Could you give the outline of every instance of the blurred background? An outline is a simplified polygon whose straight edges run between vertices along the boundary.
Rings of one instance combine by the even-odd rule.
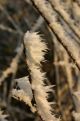
[[[54,109],[53,113],[55,113],[56,117],[57,117],[61,116],[63,121],[74,121],[74,119],[72,115],[72,111],[77,109],[74,102],[74,98],[76,98],[72,95],[72,91],[76,91],[79,87],[80,75],[80,73],[75,65],[68,55],[64,48],[57,42],[55,37],[52,33],[50,29],[48,28],[47,24],[36,9],[34,7],[31,3],[30,0],[0,0],[0,77],[7,68],[9,68],[10,64],[17,53],[17,49],[20,43],[23,42],[23,37],[26,31],[30,30],[31,31],[37,31],[41,34],[49,49],[47,54],[45,56],[45,62],[42,62],[42,68],[45,73],[46,71],[46,75],[48,79],[47,84],[55,85],[53,89],[54,91],[55,89],[55,94],[54,92],[50,94],[49,101],[56,102],[53,106],[52,104],[53,109]],[[0,109],[3,109],[6,113],[10,115],[8,119],[6,120],[13,121],[41,121],[40,116],[39,118],[38,114],[33,114],[28,106],[24,105],[26,104],[17,100],[13,98],[11,100],[11,107],[8,111],[5,101],[6,99],[7,101],[8,94],[10,90],[10,85],[12,78],[12,74],[9,74],[2,85],[0,87]],[[25,57],[25,50],[24,50],[19,62],[17,71],[14,78],[18,79],[19,78],[29,75],[28,66],[27,68]],[[4,91],[5,93],[4,89],[6,83],[7,90],[5,94]],[[64,1],[65,5],[67,5],[65,0]],[[4,96],[7,98],[4,100]]]

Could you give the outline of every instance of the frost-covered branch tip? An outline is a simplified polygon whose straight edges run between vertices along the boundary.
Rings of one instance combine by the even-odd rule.
[[[37,32],[34,32],[32,33],[28,31],[28,33],[27,31],[24,37],[24,40],[26,51],[27,58],[30,63],[39,64],[40,64],[41,61],[44,60],[44,51],[48,50],[47,49],[47,47],[45,43],[43,41],[42,43],[42,38],[39,36]]]
[[[34,33],[27,32],[25,35],[24,39],[24,43],[26,48],[26,51],[27,63],[29,67],[32,81],[31,86],[32,84],[32,88],[34,91],[34,96],[37,107],[38,114],[39,114],[44,121],[56,121],[60,120],[56,118],[52,113],[52,109],[50,104],[52,103],[48,102],[47,97],[48,99],[48,93],[46,93],[51,91],[51,86],[45,86],[45,85],[44,81],[46,77],[45,75],[46,74],[42,72],[40,62],[44,60],[44,56],[47,49],[47,47],[45,43],[46,42],[43,42],[41,37],[37,34],[39,33],[33,32]]]

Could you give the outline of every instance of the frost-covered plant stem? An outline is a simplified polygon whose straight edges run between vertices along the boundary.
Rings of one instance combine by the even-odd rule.
[[[61,43],[68,53],[73,60],[77,66],[80,71],[80,65],[79,58],[80,56],[79,51],[79,47],[77,43],[76,43],[74,39],[70,39],[72,38],[67,34],[66,33],[64,29],[61,24],[57,21],[56,14],[55,10],[54,12],[53,9],[48,1],[42,0],[30,0],[34,3],[33,4],[38,10],[42,15],[47,22],[49,26],[57,38],[57,40]]]
[[[42,119],[42,120],[47,121],[57,121],[58,119],[54,117],[56,116],[52,115],[51,108],[50,104],[47,99],[48,95],[48,93],[46,93],[51,91],[51,86],[45,86],[44,81],[46,77],[45,78],[45,73],[43,73],[41,69],[41,65],[40,62],[44,60],[44,55],[47,49],[47,47],[45,43],[43,41],[42,43],[42,38],[35,32],[32,33],[28,32],[25,34],[24,41],[25,47],[26,49],[27,63],[31,72],[31,75],[32,83],[31,83],[33,91],[34,91],[34,96],[37,107],[37,110]]]
[[[50,1],[52,4],[54,10],[62,17],[63,17],[63,18],[65,21],[73,31],[79,38],[80,40],[80,28],[79,28],[75,26],[74,21],[70,16],[64,9],[64,7],[60,4],[58,0],[57,1],[55,0],[50,0]]]

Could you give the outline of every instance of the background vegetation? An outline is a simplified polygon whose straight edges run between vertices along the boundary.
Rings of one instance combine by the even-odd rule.
[[[1,84],[0,87],[0,109],[4,112],[0,114],[1,121],[40,121],[42,120],[38,114],[38,112],[34,113],[31,111],[29,106],[25,104],[25,102],[18,100],[13,97],[10,98],[10,92],[12,88],[11,86],[14,79],[18,79],[22,77],[29,76],[29,70],[28,65],[26,65],[25,49],[24,47],[23,52],[18,50],[18,49],[23,41],[24,36],[25,32],[29,30],[33,32],[37,31],[42,37],[47,45],[49,49],[45,56],[46,61],[41,63],[42,65],[42,69],[45,73],[46,71],[46,76],[48,79],[47,84],[50,85],[55,85],[52,92],[50,93],[48,101],[55,102],[55,104],[52,104],[53,111],[54,115],[64,121],[79,121],[80,119],[80,100],[79,95],[80,97],[80,90],[79,92],[80,86],[80,63],[79,58],[80,60],[80,53],[79,55],[80,49],[79,47],[80,45],[80,1],[78,0],[43,0],[44,1],[49,2],[49,3],[52,7],[54,12],[55,12],[55,16],[57,16],[57,22],[53,20],[53,24],[52,22],[50,26],[49,19],[48,13],[51,16],[50,12],[45,14],[45,10],[43,11],[44,6],[43,5],[42,12],[40,7],[34,3],[36,3],[41,0],[0,0],[0,78],[4,80]],[[17,62],[18,64],[17,70],[14,71],[14,67],[11,73],[5,75],[6,70],[9,68],[13,60],[16,56],[18,52],[22,54],[20,58],[18,58],[19,62]],[[56,23],[58,23],[60,24],[62,28],[58,28],[58,31],[57,29],[57,25],[55,26]],[[20,89],[20,86],[19,88],[15,82],[14,87],[15,88]],[[69,15],[70,19],[67,19],[66,15]],[[61,9],[63,14],[59,13],[60,11]],[[35,104],[34,100],[31,102]],[[55,3],[53,6],[52,1]],[[54,16],[54,14],[52,14],[53,18]],[[44,2],[42,2],[43,4],[44,5]],[[51,29],[52,26],[52,30]]]

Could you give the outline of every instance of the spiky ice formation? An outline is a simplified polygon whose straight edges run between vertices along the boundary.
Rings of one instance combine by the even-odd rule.
[[[43,42],[42,43],[42,38],[39,36],[37,32],[30,33],[29,31],[27,32],[26,33],[24,37],[24,43],[25,45],[27,58],[30,63],[37,64],[35,63],[40,64],[41,61],[44,60],[44,54],[46,53],[42,52],[47,50],[46,44]]]
[[[32,84],[32,88],[34,91],[34,95],[37,106],[37,109],[39,114],[44,121],[58,121],[58,119],[53,115],[52,114],[51,109],[52,111],[50,104],[47,99],[48,95],[47,91],[48,92],[50,92],[50,90],[51,86],[45,86],[44,82],[45,78],[46,78],[45,73],[42,72],[40,62],[44,60],[44,56],[47,49],[46,43],[42,41],[42,38],[38,35],[39,34],[35,32],[31,33],[29,31],[25,34],[24,38],[24,42],[26,49],[27,63],[31,72]]]

